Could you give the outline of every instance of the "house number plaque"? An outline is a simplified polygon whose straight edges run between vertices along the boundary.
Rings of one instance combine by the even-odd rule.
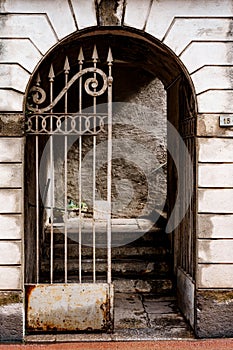
[[[233,116],[221,116],[220,115],[219,120],[220,127],[233,127]]]

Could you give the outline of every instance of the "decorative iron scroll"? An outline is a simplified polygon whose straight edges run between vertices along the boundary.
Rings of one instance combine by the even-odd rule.
[[[85,135],[83,134],[95,135],[101,132],[106,132],[105,127],[107,123],[108,114],[83,114],[77,113],[75,114],[37,114],[29,115],[27,121],[27,125],[28,127],[26,131],[29,134],[46,134],[51,135],[55,134],[70,135]]]
[[[48,77],[50,85],[50,102],[47,106],[43,107],[38,107],[46,101],[47,95],[45,90],[41,86],[41,81],[39,73],[38,73],[35,85],[30,89],[29,94],[31,101],[27,103],[27,110],[34,113],[39,114],[53,111],[52,110],[63,97],[67,100],[67,94],[72,85],[77,81],[83,86],[87,94],[93,97],[97,97],[103,94],[112,83],[113,79],[111,75],[111,68],[113,60],[111,51],[110,47],[109,50],[107,59],[107,63],[109,67],[109,74],[108,76],[100,69],[96,66],[98,59],[98,55],[97,50],[95,45],[94,47],[93,56],[92,54],[93,67],[83,68],[84,57],[83,52],[81,47],[78,58],[79,70],[68,82],[68,78],[70,70],[70,66],[69,62],[68,57],[66,57],[64,66],[65,86],[54,99],[53,92],[54,80],[55,76],[52,63],[51,65]],[[93,73],[93,77],[87,78],[83,85],[82,77],[88,73]],[[98,76],[101,80],[103,86],[99,86],[100,84],[97,78]],[[67,113],[67,106],[65,106],[64,113]]]

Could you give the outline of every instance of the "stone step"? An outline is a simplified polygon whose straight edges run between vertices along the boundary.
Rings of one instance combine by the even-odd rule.
[[[142,256],[146,259],[151,259],[158,260],[165,259],[169,252],[167,248],[162,246],[153,246],[155,247],[147,246],[132,246],[126,245],[128,246],[116,247],[112,248],[112,259],[118,259],[129,258],[129,257],[133,258],[137,258],[138,256]],[[76,243],[68,244],[68,255],[69,259],[78,258],[79,254],[79,245]],[[54,245],[53,254],[54,258],[61,258],[64,254],[64,244],[58,243]],[[88,258],[92,258],[93,254],[93,248],[91,247],[82,246],[82,252],[81,254],[83,259]],[[107,254],[107,248],[97,248],[95,253],[97,258],[106,258]],[[50,247],[47,245],[44,251],[48,259],[50,255]]]
[[[116,276],[138,276],[136,275],[145,276],[164,276],[170,272],[170,267],[168,261],[160,261],[154,262],[146,260],[143,260],[143,256],[142,259],[124,259],[120,260],[116,259],[112,259],[112,274]],[[82,261],[82,274],[91,274],[93,270],[93,264],[92,259],[86,259]],[[79,265],[77,260],[68,260],[68,274],[78,274],[79,269]],[[107,266],[106,259],[96,259],[96,272],[101,273],[105,273],[107,270]],[[64,273],[64,259],[54,259],[54,273]],[[41,261],[41,272],[44,276],[49,270],[49,260]]]
[[[117,292],[124,293],[152,293],[158,295],[171,295],[174,293],[172,280],[168,278],[154,279],[150,279],[150,278],[146,280],[140,279],[126,279],[122,278],[120,279],[116,279],[113,281],[114,287],[114,292],[117,293]]]
[[[153,245],[163,243],[164,246],[169,245],[168,235],[164,233],[163,229],[156,227],[151,227],[148,231],[140,227],[136,228],[136,225],[115,225],[112,230],[112,246],[115,247],[119,246],[123,246],[127,244],[133,244],[137,246],[146,245]],[[96,247],[106,247],[107,239],[106,228],[96,226]],[[92,226],[89,224],[88,226],[82,228],[82,244],[88,246],[92,246],[93,237],[92,230]],[[68,244],[78,242],[79,233],[78,226],[71,225],[73,226],[68,226],[67,231]],[[64,226],[60,226],[53,227],[54,239],[54,244],[64,243]],[[51,228],[47,227],[45,231],[45,236],[44,243],[49,245],[50,239],[50,232]]]

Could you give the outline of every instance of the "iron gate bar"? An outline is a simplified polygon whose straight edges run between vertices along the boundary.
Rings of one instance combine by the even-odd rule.
[[[51,225],[50,230],[50,282],[52,285],[53,281],[53,265],[54,237],[54,227],[53,229],[54,221],[54,213],[53,209],[55,205],[54,200],[54,166],[53,151],[54,153],[53,146],[53,135],[51,135],[50,138],[50,180],[51,178],[50,185],[50,197],[51,195],[50,202],[50,207],[51,205],[50,214]],[[50,70],[48,75],[50,84],[50,103],[52,103],[53,99],[53,87],[54,77],[55,77],[53,69],[53,65],[51,64]],[[50,130],[52,130],[53,120],[52,115],[53,111],[51,108],[50,115],[51,113],[50,122]]]
[[[81,216],[82,214],[81,212],[82,184],[82,136],[81,134],[79,137],[79,219],[81,224]],[[80,223],[79,225],[79,240],[78,244],[79,248],[79,281],[81,284],[82,280],[82,249],[81,251],[82,243],[82,229]],[[79,83],[79,112],[81,115],[82,111],[82,76],[80,76]],[[80,73],[82,70],[84,58],[83,52],[81,46],[78,58],[79,68]],[[79,119],[79,130],[81,131],[82,126],[81,119],[80,117]]]
[[[30,92],[33,104],[27,103],[27,108],[29,112],[27,115],[27,122],[28,128],[26,133],[35,136],[35,147],[36,153],[35,157],[36,169],[36,283],[40,284],[40,228],[41,222],[40,213],[39,180],[39,136],[44,134],[49,136],[49,167],[48,174],[50,178],[50,197],[48,200],[49,205],[44,204],[44,209],[49,210],[50,226],[50,284],[54,284],[54,225],[55,192],[54,144],[54,135],[60,135],[64,137],[64,251],[64,282],[68,283],[68,210],[67,206],[68,196],[68,161],[67,157],[68,145],[68,135],[77,135],[79,138],[79,176],[78,180],[79,210],[79,219],[81,222],[82,214],[82,148],[83,136],[89,135],[93,137],[93,165],[92,204],[94,210],[96,206],[96,135],[101,132],[106,132],[105,128],[106,120],[108,125],[107,176],[107,246],[107,282],[111,284],[111,192],[112,150],[112,66],[113,59],[110,47],[107,58],[108,70],[108,77],[102,70],[97,68],[98,54],[95,45],[92,57],[93,67],[83,69],[84,55],[81,47],[78,58],[79,72],[69,79],[70,67],[68,57],[65,58],[64,71],[64,87],[58,95],[54,98],[53,94],[54,88],[54,80],[55,76],[53,68],[53,64],[51,64],[48,76],[49,82],[49,105],[42,108],[38,108],[46,102],[46,94],[41,85],[41,80],[38,72],[35,86],[31,88]],[[79,113],[68,113],[68,94],[69,88],[78,80],[79,82]],[[93,283],[96,283],[96,218],[93,214],[92,228],[93,262]],[[82,100],[83,98],[82,91],[83,86],[88,95],[93,96],[93,113],[82,113]],[[79,282],[82,283],[82,226],[78,224],[79,250],[78,248],[79,260],[79,269],[78,274]],[[107,113],[97,113],[97,97],[103,94],[107,89]],[[62,98],[64,98],[64,113],[54,113],[53,109]],[[87,79],[83,85],[83,75],[93,73],[93,77]],[[97,89],[99,83],[97,79],[98,74],[102,79],[102,87]]]
[[[93,207],[95,207],[96,189],[96,137],[94,134],[93,139]],[[96,246],[95,248],[96,242],[95,243],[96,236],[95,217],[93,217],[93,281],[95,284],[96,278],[96,270],[95,272],[96,267],[95,254]],[[95,44],[92,57],[95,70],[97,67],[98,55],[97,50]],[[94,84],[93,106],[93,112],[95,116],[96,114],[96,98],[95,94],[96,92],[96,88]],[[93,130],[94,128],[94,133],[96,133],[96,120],[94,117]],[[96,73],[94,70],[94,78],[96,81]]]
[[[107,158],[108,156],[107,169],[107,194],[108,208],[109,212],[107,218],[107,264],[108,268],[107,275],[107,282],[111,284],[111,191],[112,183],[111,179],[112,175],[112,84],[113,80],[112,75],[112,65],[113,59],[111,50],[109,47],[109,50],[107,60],[109,69],[108,92],[108,153]]]

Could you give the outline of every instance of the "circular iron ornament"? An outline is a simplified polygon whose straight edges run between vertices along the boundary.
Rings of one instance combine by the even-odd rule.
[[[46,97],[46,95],[45,91],[41,88],[37,86],[34,86],[30,89],[29,94],[32,94],[32,98],[34,103],[37,105],[41,104],[45,101]],[[31,106],[26,106],[29,107]]]
[[[156,148],[161,146],[161,126],[156,124],[156,112],[140,105],[115,101],[112,105],[114,110],[112,124],[113,129],[121,127],[131,131],[137,130],[141,136],[140,141],[133,138],[133,131],[127,134],[119,133],[112,138],[112,161],[121,159],[127,164],[133,164],[134,168],[141,172],[146,180],[148,191],[146,202],[139,215],[133,218],[138,228],[134,225],[132,233],[129,225],[129,231],[123,234],[119,229],[119,225],[114,226],[114,217],[112,221],[112,247],[123,246],[136,240],[153,228],[163,211],[166,201],[166,193],[161,192],[161,188],[166,181],[166,170],[164,165],[156,154],[149,146],[150,142],[154,143]],[[166,120],[166,125],[169,141],[166,147],[175,165],[177,174],[177,188],[176,201],[167,223],[166,229],[167,233],[173,232],[183,219],[190,205],[193,193],[194,178],[192,161],[188,150],[181,136],[172,124]],[[81,169],[81,174],[79,174],[80,167],[76,167],[75,182],[80,176],[82,187],[81,201],[92,207],[93,190],[93,151],[91,147],[82,158]],[[112,215],[125,210],[133,197],[134,189],[130,177],[123,179],[114,182],[118,189],[118,195],[116,199],[112,199],[111,210]],[[49,170],[50,148],[50,140],[48,140],[41,158],[39,173],[39,181],[41,196],[43,197],[45,185],[45,168]],[[53,167],[55,176],[61,175],[61,170],[64,159],[64,154],[61,150],[64,143],[64,139],[58,136],[54,146]],[[105,137],[97,143],[95,150],[96,158],[96,173],[106,165],[108,141]],[[78,220],[81,220],[81,224],[84,229],[88,218],[78,218],[76,219],[71,218],[67,223],[67,234],[70,239],[78,242],[78,236],[73,226],[78,227]],[[105,224],[100,222],[100,227],[97,219],[95,223],[96,229],[96,247],[106,248],[106,237],[102,231]],[[54,186],[55,208],[56,206],[56,198],[60,197],[64,198],[64,181],[60,181],[61,186]],[[79,135],[73,135],[67,139],[67,156],[71,147],[79,144]],[[91,235],[82,233],[82,244],[92,246]],[[108,118],[96,118],[98,129],[104,121],[106,131],[108,124]],[[96,203],[105,203],[107,198],[102,198],[100,191],[96,190]],[[184,170],[189,180],[185,189],[183,184]],[[97,106],[102,110],[107,110],[107,103]],[[44,204],[45,207],[50,208],[49,198]],[[51,174],[48,170],[47,177],[51,179]],[[59,229],[64,233],[64,226]],[[152,120],[155,121],[152,128]]]

